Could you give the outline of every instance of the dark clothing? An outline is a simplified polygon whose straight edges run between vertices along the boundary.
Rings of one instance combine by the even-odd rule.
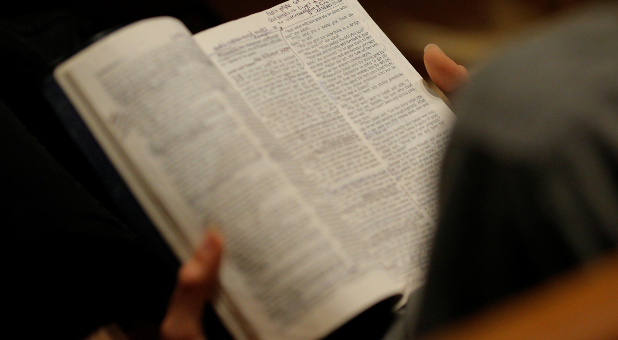
[[[3,161],[0,174],[4,198],[2,206],[3,228],[3,267],[8,271],[5,305],[10,312],[6,324],[26,339],[51,334],[60,338],[82,338],[93,330],[112,321],[122,324],[131,320],[154,321],[160,318],[165,309],[166,301],[174,281],[173,272],[162,270],[156,256],[147,249],[133,232],[105,209],[54,160],[17,120],[5,105],[0,102],[0,156]]]
[[[618,6],[612,4],[597,7],[533,40],[517,45],[473,75],[473,81],[456,99],[454,110],[458,115],[458,121],[445,159],[441,190],[441,212],[427,279],[414,333],[419,334],[480,310],[489,305],[599,256],[618,245],[618,39]]]
[[[2,267],[6,269],[5,306],[10,315],[4,322],[10,328],[6,333],[22,338],[41,338],[50,336],[63,339],[82,338],[97,328],[112,321],[129,328],[141,322],[155,323],[162,317],[175,280],[175,271],[130,227],[121,221],[107,193],[92,168],[70,138],[43,97],[41,86],[43,77],[51,71],[54,60],[64,57],[82,47],[95,34],[118,25],[156,14],[176,14],[182,18],[182,10],[198,17],[204,11],[188,1],[176,2],[167,8],[162,5],[167,1],[141,4],[137,1],[110,2],[84,1],[39,2],[23,1],[9,9],[0,10],[0,107],[0,187],[4,197],[1,210],[3,230]],[[196,30],[212,25],[189,19],[188,24]]]

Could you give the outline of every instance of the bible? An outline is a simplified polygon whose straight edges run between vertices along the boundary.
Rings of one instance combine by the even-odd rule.
[[[221,293],[213,306],[234,337],[266,339],[318,338],[326,335],[377,303],[395,298],[399,307],[422,283],[437,212],[437,188],[441,158],[455,119],[446,104],[425,86],[425,82],[355,0],[291,0],[271,9],[192,35],[181,22],[168,16],[143,20],[107,34],[55,67],[52,78],[82,125],[68,124],[70,131],[84,125],[137,202],[180,261],[189,258],[207,226],[216,223],[227,242],[220,274]]]

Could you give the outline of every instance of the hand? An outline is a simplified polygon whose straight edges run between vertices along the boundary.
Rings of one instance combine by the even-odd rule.
[[[169,303],[166,315],[161,326],[161,338],[168,340],[176,339],[191,340],[206,339],[202,327],[202,316],[205,304],[211,302],[216,293],[218,282],[218,272],[223,250],[223,238],[218,232],[209,231],[205,236],[201,245],[190,260],[183,264],[179,271],[176,286]]]
[[[468,82],[470,78],[467,69],[463,66],[457,64],[451,59],[436,45],[430,44],[425,47],[424,54],[424,63],[429,76],[433,82],[445,95],[449,96],[455,92]]]

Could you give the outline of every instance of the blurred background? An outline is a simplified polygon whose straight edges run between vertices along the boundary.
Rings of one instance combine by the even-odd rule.
[[[472,67],[512,39],[526,32],[533,32],[574,11],[591,0],[369,0],[358,0],[378,25],[423,76],[422,57],[423,48],[429,43],[435,43],[462,65]],[[183,21],[195,33],[207,28],[265,10],[279,4],[285,0],[52,0],[25,0],[18,2],[12,2],[9,10],[0,10],[0,18],[42,10],[54,10],[67,7],[78,11],[91,19],[93,26],[107,29],[112,24],[120,25],[130,23],[143,18],[161,15],[175,16]]]
[[[422,61],[422,52],[427,43],[435,43],[460,64],[471,67],[496,52],[511,40],[523,34],[529,34],[572,12],[589,1],[585,0],[434,0],[430,1],[414,0],[358,0],[379,26],[420,73],[425,77]],[[205,2],[219,20],[225,22],[255,13],[279,4],[282,0],[199,0]]]
[[[471,67],[486,58],[516,37],[533,32],[571,13],[592,0],[434,0],[430,1],[418,0],[358,0],[378,25],[423,76],[422,55],[423,48],[429,43],[435,43],[460,64]],[[102,16],[121,18],[126,24],[140,18],[158,15],[169,15],[178,17],[194,32],[264,10],[284,2],[284,0],[111,0],[104,1],[58,0],[62,2],[69,2]]]

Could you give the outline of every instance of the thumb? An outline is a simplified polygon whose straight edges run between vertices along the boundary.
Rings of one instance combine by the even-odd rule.
[[[210,231],[206,235],[201,246],[196,251],[193,257],[180,268],[175,289],[169,303],[166,315],[161,326],[161,335],[163,339],[205,339],[202,327],[203,308],[215,295],[218,281],[217,277],[223,249],[223,238],[218,232]]]
[[[469,73],[465,67],[457,64],[442,51],[437,45],[430,44],[425,47],[424,54],[424,63],[429,76],[436,86],[443,92],[448,95],[459,89],[469,81]]]

